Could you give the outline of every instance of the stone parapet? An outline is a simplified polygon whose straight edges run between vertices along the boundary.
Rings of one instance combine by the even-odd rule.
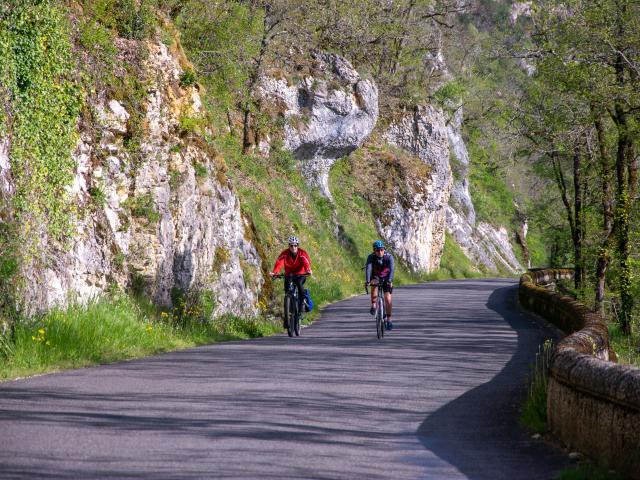
[[[569,269],[546,269],[526,273],[520,278],[519,297],[522,305],[536,312],[562,329],[568,335],[556,347],[550,366],[547,404],[548,420],[552,432],[570,446],[599,461],[635,479],[640,479],[640,369],[614,363],[615,355],[610,349],[607,326],[603,318],[572,298],[555,293],[547,287],[558,280],[572,278],[574,272]]]

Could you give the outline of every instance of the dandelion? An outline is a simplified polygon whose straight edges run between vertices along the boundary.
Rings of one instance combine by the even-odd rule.
[[[44,335],[45,334],[45,330],[41,328],[38,331],[38,332],[40,335]]]

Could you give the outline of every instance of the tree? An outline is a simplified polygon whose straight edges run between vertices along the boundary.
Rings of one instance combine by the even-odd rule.
[[[550,92],[555,90],[573,97],[583,110],[589,109],[574,126],[583,128],[588,124],[590,128],[584,135],[584,148],[590,157],[599,160],[600,168],[602,230],[595,275],[596,305],[599,309],[604,298],[604,288],[607,270],[611,263],[614,251],[620,266],[617,285],[621,301],[620,322],[624,332],[630,333],[634,306],[632,291],[631,230],[630,219],[636,200],[638,176],[637,171],[638,117],[640,110],[640,4],[631,0],[601,0],[594,2],[575,0],[540,0],[533,5],[530,57],[536,60],[537,71],[535,80],[545,84]],[[615,197],[612,196],[611,177],[611,165],[615,171]]]

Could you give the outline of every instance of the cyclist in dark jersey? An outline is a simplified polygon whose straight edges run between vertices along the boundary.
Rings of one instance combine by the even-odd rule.
[[[366,264],[366,276],[365,281],[368,286],[374,279],[376,284],[381,286],[384,295],[385,303],[385,316],[387,320],[387,330],[391,330],[393,326],[391,319],[392,307],[392,298],[394,271],[394,260],[392,255],[385,251],[385,246],[381,240],[376,240],[373,244],[373,250],[375,251],[368,256]],[[371,301],[372,305],[370,311],[372,315],[375,313],[375,304],[377,300],[378,290],[378,286],[372,286],[371,293]]]

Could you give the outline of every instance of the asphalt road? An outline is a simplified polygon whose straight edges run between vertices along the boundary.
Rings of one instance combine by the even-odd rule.
[[[248,341],[226,343],[105,366],[65,372],[0,384],[0,478],[124,478],[175,479],[181,478],[366,479],[552,479],[568,462],[565,456],[529,436],[517,423],[518,408],[530,363],[547,331],[517,305],[514,280],[471,280],[429,283],[394,290],[394,330],[380,342],[364,295],[328,306],[320,320],[292,340],[284,335]]]

